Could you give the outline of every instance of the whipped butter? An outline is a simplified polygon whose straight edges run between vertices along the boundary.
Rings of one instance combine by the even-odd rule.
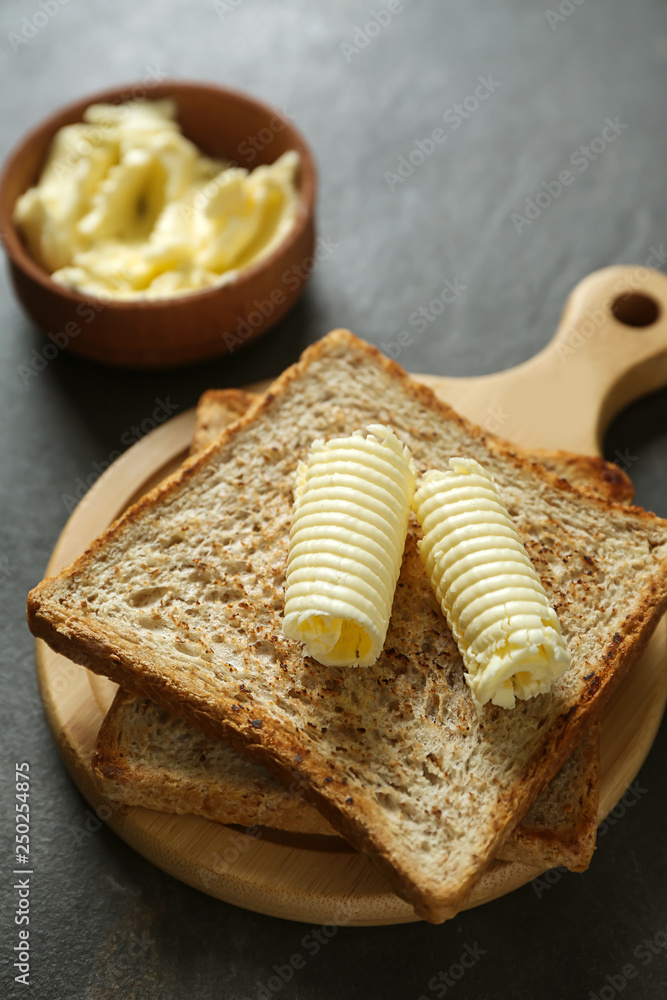
[[[404,548],[411,502],[417,476],[408,451],[391,429],[383,425],[373,425],[348,437],[314,442],[307,461],[298,464],[289,551],[283,632],[290,638],[304,643],[306,653],[328,666],[372,666],[383,648]]]
[[[93,105],[84,112],[84,122],[62,127],[54,137],[38,183],[18,199],[13,216],[34,259],[59,283],[95,297],[122,299],[155,299],[194,291],[230,282],[238,272],[260,261],[284,240],[296,221],[298,206],[296,179],[299,161],[297,152],[287,151],[271,165],[261,165],[251,172],[205,156],[179,131],[174,101],[160,100],[114,105]]]
[[[570,655],[563,640],[557,617],[491,476],[474,459],[454,458],[449,461],[450,471],[429,471],[420,478],[412,505],[424,534],[419,550],[437,597],[463,657],[467,681],[477,706],[489,703],[513,709],[516,698],[526,699],[547,691],[570,665]]]

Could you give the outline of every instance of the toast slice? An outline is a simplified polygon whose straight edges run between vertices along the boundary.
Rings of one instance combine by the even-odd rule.
[[[167,813],[200,815],[217,822],[248,827],[264,826],[300,833],[334,836],[338,834],[315,807],[306,801],[297,788],[287,789],[261,765],[239,753],[228,744],[158,706],[148,698],[137,696],[119,689],[100,729],[93,759],[94,768],[100,789],[109,800],[132,806],[139,805]]]
[[[456,914],[504,841],[601,712],[608,695],[644,648],[667,603],[667,523],[651,514],[587,496],[511,451],[457,414],[375,349],[342,330],[333,332],[311,348],[216,442],[131,508],[70,567],[32,590],[27,604],[30,628],[60,653],[135,690],[266,764],[287,786],[296,781],[336,829],[373,860],[418,914],[435,923]],[[432,593],[417,552],[417,524],[411,523],[384,652],[372,668],[324,668],[282,635],[281,620],[294,471],[316,437],[348,434],[372,421],[390,424],[410,449],[418,471],[444,466],[450,456],[463,453],[484,464],[493,476],[556,609],[574,664],[549,692],[506,711],[490,705],[477,712],[464,680],[461,658]]]
[[[249,826],[264,825],[300,833],[334,835],[335,831],[318,811],[301,797],[291,794],[261,766],[241,757],[230,747],[206,736],[201,730],[169,715],[146,699],[120,691],[103,722],[92,761],[100,788],[107,798],[126,805],[142,805],[175,814],[194,813],[218,822]],[[594,852],[599,794],[599,758],[598,729],[595,725],[501,848],[498,857],[542,867],[564,866],[574,871],[585,871]],[[620,468],[599,458],[543,450],[538,453],[540,463],[562,478],[567,478],[599,496],[628,501],[633,497],[632,483]],[[236,389],[211,390],[199,397],[191,455],[205,448],[259,397]]]

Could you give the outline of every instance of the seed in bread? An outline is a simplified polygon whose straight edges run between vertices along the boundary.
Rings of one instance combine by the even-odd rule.
[[[390,428],[375,424],[348,437],[314,441],[307,460],[298,465],[286,577],[286,592],[283,631],[287,637],[304,643],[306,653],[327,666],[372,666],[384,644],[403,553],[416,476],[409,452]]]
[[[418,547],[439,602],[462,655],[467,672],[465,676],[478,708],[490,701],[495,705],[514,709],[516,697],[523,700],[548,691],[569,666],[572,659],[563,640],[558,619],[493,480],[486,470],[474,459],[451,458],[448,471],[429,470],[421,478],[412,504],[425,536]]]

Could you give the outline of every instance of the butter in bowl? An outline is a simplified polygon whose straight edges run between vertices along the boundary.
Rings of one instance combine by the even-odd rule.
[[[251,98],[209,85],[169,83],[156,87],[147,98],[125,101],[121,90],[102,93],[59,112],[28,136],[7,163],[0,185],[0,217],[16,293],[32,319],[61,347],[65,330],[68,349],[95,360],[131,367],[171,366],[230,352],[268,330],[299,298],[314,263],[315,167],[304,139],[287,118]]]

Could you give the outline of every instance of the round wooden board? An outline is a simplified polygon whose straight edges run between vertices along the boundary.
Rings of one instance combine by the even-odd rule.
[[[339,838],[298,836],[267,830],[256,836],[194,816],[173,816],[145,809],[115,806],[99,795],[89,763],[97,733],[116,686],[61,657],[36,640],[37,673],[47,720],[73,779],[99,817],[143,856],[179,879],[218,898],[265,914],[320,924],[374,925],[416,921],[412,908],[394,894],[369,862]],[[607,422],[624,403],[667,382],[667,278],[645,269],[611,268],[590,276],[573,291],[556,337],[540,355],[516,369],[477,379],[449,379],[421,376],[444,398],[478,423],[508,413],[501,432],[528,446],[562,447],[594,454]],[[178,465],[187,453],[194,426],[193,410],[152,431],[109,468],[83,498],[63,530],[47,568],[50,575],[72,562],[113,519]],[[602,728],[600,820],[609,813],[636,775],[654,740],[667,701],[667,621],[663,619],[646,651],[607,705]],[[479,882],[467,905],[473,908],[527,883],[539,872],[522,864],[497,862]],[[554,436],[554,411],[536,404],[548,396],[555,384],[561,388],[558,436]],[[660,317],[649,325],[627,324],[628,318],[646,316],[644,297],[658,304]],[[574,336],[585,320],[602,310],[604,320],[596,322],[594,335]],[[613,318],[610,304],[620,297],[628,307],[625,325]],[[570,363],[575,394],[562,396]],[[533,399],[533,407],[523,405],[526,394]],[[579,392],[587,370],[586,394]],[[571,345],[572,355],[561,349]]]

